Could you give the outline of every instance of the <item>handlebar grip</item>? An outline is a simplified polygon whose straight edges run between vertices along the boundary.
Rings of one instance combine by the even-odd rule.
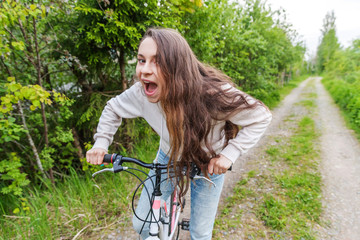
[[[109,163],[113,163],[114,162],[116,158],[116,154],[105,154],[103,160],[103,162]]]

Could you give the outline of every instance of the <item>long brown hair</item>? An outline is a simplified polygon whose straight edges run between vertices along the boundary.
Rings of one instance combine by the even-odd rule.
[[[213,125],[218,121],[225,121],[224,133],[226,138],[226,143],[238,133],[239,128],[228,120],[230,116],[241,110],[255,107],[260,101],[250,104],[247,102],[247,95],[239,91],[235,91],[229,87],[223,88],[227,84],[234,85],[228,76],[215,69],[200,62],[196,57],[185,39],[177,32],[171,29],[155,28],[150,28],[144,35],[143,40],[148,37],[152,38],[157,45],[157,49],[156,60],[165,83],[161,90],[160,103],[166,116],[166,121],[170,137],[170,158],[169,165],[175,173],[177,183],[180,187],[180,193],[185,194],[189,187],[189,171],[187,171],[185,179],[181,176],[184,168],[190,169],[191,163],[195,163],[208,178],[207,168],[211,159],[218,156],[210,144],[209,139]]]

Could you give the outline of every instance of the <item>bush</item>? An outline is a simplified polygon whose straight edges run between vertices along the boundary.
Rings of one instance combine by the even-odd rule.
[[[259,88],[252,91],[247,91],[248,95],[249,94],[257,99],[261,100],[265,105],[271,108],[277,104],[280,100],[279,86],[278,88],[275,84],[267,83],[263,88]]]
[[[345,113],[351,125],[353,125],[355,130],[360,134],[360,80],[359,78],[352,83],[347,82],[349,81],[338,79],[323,78],[323,82],[325,86],[335,101]]]

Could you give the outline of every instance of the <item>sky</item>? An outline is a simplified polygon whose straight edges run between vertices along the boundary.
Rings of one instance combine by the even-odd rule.
[[[316,49],[319,43],[323,21],[327,12],[334,10],[336,21],[335,20],[338,39],[342,47],[347,47],[351,45],[352,40],[360,38],[360,0],[267,0],[267,5],[270,5],[272,10],[282,8],[285,10],[287,17],[287,22],[292,24],[294,29],[301,35],[308,49],[307,55],[310,57],[316,54]]]

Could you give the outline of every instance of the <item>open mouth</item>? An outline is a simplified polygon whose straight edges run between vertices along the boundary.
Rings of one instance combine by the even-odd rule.
[[[155,83],[151,81],[145,80],[143,80],[145,93],[146,95],[150,96],[154,95],[158,87],[159,86]]]

